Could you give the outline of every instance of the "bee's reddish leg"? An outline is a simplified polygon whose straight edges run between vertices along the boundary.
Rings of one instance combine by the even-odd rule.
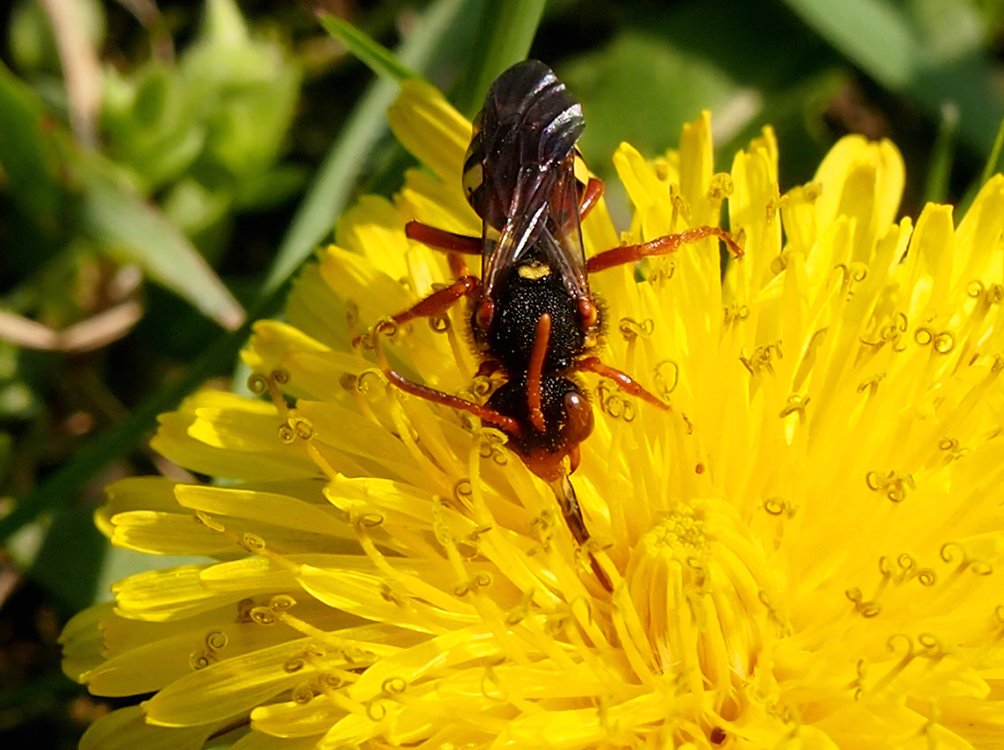
[[[737,258],[744,256],[744,251],[724,229],[708,226],[702,226],[657,238],[645,243],[616,247],[602,252],[588,259],[586,263],[587,273],[591,273],[615,266],[637,261],[645,257],[665,255],[675,252],[682,245],[696,242],[711,237],[716,237],[725,243],[730,252]]]
[[[393,316],[394,322],[401,324],[419,317],[432,317],[442,315],[460,299],[476,295],[480,287],[480,281],[476,276],[468,275],[456,279],[453,283],[432,293],[409,308]]]
[[[450,232],[415,221],[409,221],[405,227],[406,236],[435,249],[448,252],[450,268],[456,279],[450,286],[433,293],[410,308],[394,316],[394,321],[400,324],[416,317],[429,317],[443,314],[450,307],[463,296],[471,296],[478,291],[480,280],[470,274],[466,263],[459,254],[482,254],[482,238],[465,236]]]
[[[596,357],[586,357],[576,363],[575,370],[591,372],[614,381],[622,390],[631,395],[641,398],[662,409],[669,410],[669,406],[634,380],[631,376],[615,368],[605,364]]]
[[[579,217],[580,221],[585,219],[586,217],[596,205],[604,192],[604,184],[599,178],[590,178],[583,192],[579,205]]]
[[[527,371],[526,382],[526,392],[530,421],[535,430],[541,433],[545,432],[546,426],[542,409],[542,378],[544,365],[550,340],[552,322],[551,315],[545,312],[538,318],[532,351]]]
[[[405,227],[405,233],[407,237],[422,243],[434,249],[451,252],[478,255],[482,254],[483,241],[481,237],[472,237],[451,232],[416,221],[409,221]]]
[[[477,416],[484,423],[490,425],[510,434],[518,435],[522,432],[520,426],[516,420],[488,407],[409,380],[389,367],[384,367],[383,371],[389,382],[401,390],[411,395],[461,411]]]
[[[480,279],[471,275],[466,275],[458,278],[450,285],[432,293],[407,309],[391,317],[396,324],[402,324],[419,317],[433,317],[442,315],[461,298],[476,296],[480,288]],[[358,346],[363,337],[359,335],[353,339],[352,346]]]

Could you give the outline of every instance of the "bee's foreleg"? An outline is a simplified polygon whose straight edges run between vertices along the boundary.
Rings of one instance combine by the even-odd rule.
[[[587,273],[592,273],[619,265],[638,261],[646,257],[668,255],[678,250],[682,245],[694,243],[710,237],[716,237],[724,242],[730,252],[737,258],[744,256],[744,250],[731,236],[727,231],[719,227],[701,226],[678,233],[663,236],[644,243],[619,246],[602,252],[588,259],[586,263]]]

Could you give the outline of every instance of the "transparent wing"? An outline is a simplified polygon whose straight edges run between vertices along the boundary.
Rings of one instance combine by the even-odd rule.
[[[576,299],[589,298],[589,292],[584,249],[579,218],[579,184],[574,174],[574,153],[562,163],[557,182],[553,187],[548,205],[549,209],[543,227],[540,246],[547,260],[560,274],[567,288]]]
[[[483,258],[482,277],[484,293],[490,298],[500,272],[516,263],[534,247],[542,256],[542,260],[559,272],[574,297],[588,296],[584,254],[578,218],[578,185],[573,171],[574,155],[570,156],[548,169],[542,169],[534,165],[523,170],[516,185],[498,241],[493,244],[486,242]]]

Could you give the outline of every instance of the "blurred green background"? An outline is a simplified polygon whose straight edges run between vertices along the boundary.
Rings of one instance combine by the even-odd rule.
[[[383,116],[402,75],[422,75],[443,88],[462,111],[472,116],[489,82],[501,69],[529,54],[549,63],[583,102],[588,125],[581,148],[594,171],[609,177],[611,151],[624,139],[651,156],[677,143],[680,125],[706,108],[713,110],[719,169],[727,169],[733,151],[771,122],[780,138],[782,191],[807,180],[834,140],[849,131],[894,139],[906,157],[908,178],[903,213],[915,215],[927,199],[964,204],[989,171],[998,169],[998,133],[1004,106],[1004,4],[999,0],[825,0],[508,2],[465,0],[355,2],[351,0],[156,2],[152,0],[19,0],[0,9],[0,541],[0,746],[67,749],[110,703],[89,698],[59,672],[58,632],[70,614],[107,595],[109,583],[150,564],[152,560],[109,550],[90,518],[107,481],[134,473],[177,472],[145,447],[156,415],[207,380],[229,385],[248,321],[278,311],[289,276],[330,233],[338,214],[362,191],[392,192],[412,162],[388,136]]]

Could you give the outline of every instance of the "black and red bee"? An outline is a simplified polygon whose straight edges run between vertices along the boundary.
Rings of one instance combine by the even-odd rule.
[[[509,446],[534,473],[552,485],[567,524],[579,545],[589,538],[569,477],[579,463],[580,445],[593,431],[593,409],[575,373],[591,372],[614,381],[624,391],[664,409],[666,405],[625,373],[604,363],[591,352],[598,346],[603,328],[602,314],[587,281],[590,273],[677,250],[681,245],[716,236],[737,258],[743,250],[720,227],[702,226],[640,244],[619,246],[585,259],[580,223],[603,194],[603,184],[595,178],[584,183],[575,177],[576,143],[585,126],[581,107],[554,73],[540,61],[529,60],[516,64],[496,78],[476,119],[464,166],[463,183],[468,201],[484,224],[480,238],[459,235],[414,221],[405,226],[408,237],[449,253],[455,281],[392,317],[398,325],[419,317],[440,317],[462,297],[469,301],[471,335],[483,359],[478,374],[498,376],[500,383],[483,404],[412,382],[386,366],[385,373],[391,384],[410,394],[469,413],[506,434]],[[481,255],[481,276],[470,275],[462,255]]]

